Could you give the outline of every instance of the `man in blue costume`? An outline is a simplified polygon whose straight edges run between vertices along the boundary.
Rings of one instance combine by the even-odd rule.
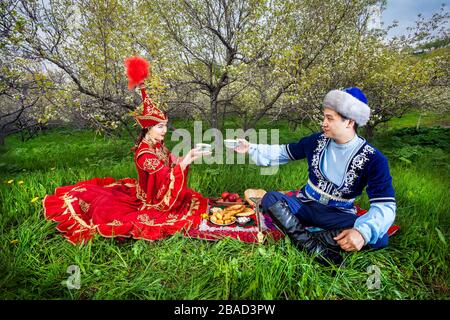
[[[266,193],[262,200],[262,206],[284,230],[296,246],[318,256],[323,263],[326,258],[340,264],[342,260],[339,250],[358,251],[365,247],[377,249],[388,246],[388,230],[394,221],[396,209],[396,201],[387,159],[382,153],[357,134],[357,128],[366,124],[370,116],[370,110],[365,94],[358,88],[353,87],[342,90],[332,90],[324,98],[322,132],[305,137],[294,143],[279,145],[250,144],[245,140],[239,139],[240,143],[235,150],[240,153],[248,152],[255,163],[262,166],[270,166],[284,164],[292,160],[307,159],[309,178],[305,186],[290,196],[274,191]],[[365,187],[370,201],[370,208],[366,214],[358,217],[354,205],[355,198],[362,194]],[[323,229],[318,232],[309,232],[305,226],[314,226]]]

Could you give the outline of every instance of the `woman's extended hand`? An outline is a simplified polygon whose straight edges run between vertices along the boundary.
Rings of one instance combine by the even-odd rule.
[[[249,142],[244,139],[238,139],[236,140],[240,143],[238,145],[234,150],[239,153],[244,153],[248,152],[250,144],[249,143]]]
[[[211,151],[201,151],[201,150],[197,148],[194,148],[190,150],[185,157],[184,156],[181,162],[180,161],[180,166],[184,169],[188,166],[194,161],[202,156],[209,155],[211,155]]]

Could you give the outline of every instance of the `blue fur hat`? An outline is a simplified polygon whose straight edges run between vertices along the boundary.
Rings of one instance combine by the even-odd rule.
[[[360,126],[364,126],[368,121],[370,117],[370,109],[368,105],[368,101],[365,95],[359,88],[355,87],[352,87],[341,90],[330,90],[325,97],[323,102],[323,106],[334,110],[345,117],[353,120]]]

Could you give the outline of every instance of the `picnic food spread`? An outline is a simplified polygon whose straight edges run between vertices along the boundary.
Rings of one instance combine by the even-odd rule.
[[[210,213],[211,211],[210,221],[215,224],[220,225],[230,225],[235,223],[236,217],[243,216],[248,216],[254,214],[254,209],[249,208],[242,204],[238,204],[236,205],[228,206],[223,209],[218,207],[211,208]]]

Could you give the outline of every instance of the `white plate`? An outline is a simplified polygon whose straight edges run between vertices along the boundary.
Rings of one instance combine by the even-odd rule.
[[[209,220],[209,221],[214,224],[220,226],[228,226],[236,223],[236,219],[233,221],[227,224],[220,224],[211,220],[211,216]]]
[[[236,220],[230,223],[226,224],[222,224],[216,223],[210,220],[209,220],[210,222],[218,226],[228,226],[236,223]]]

